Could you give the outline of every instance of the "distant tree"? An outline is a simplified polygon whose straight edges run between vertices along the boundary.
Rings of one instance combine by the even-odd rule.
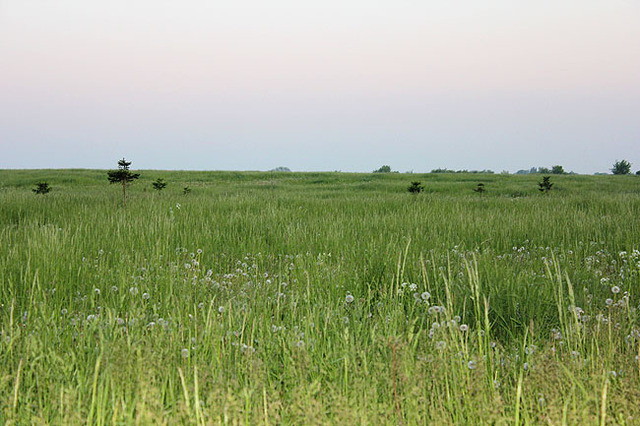
[[[112,170],[107,172],[108,176],[109,183],[119,183],[122,185],[123,193],[123,202],[126,207],[126,188],[128,184],[140,177],[140,173],[132,173],[129,169],[131,162],[127,162],[124,158],[118,161],[118,170]]]
[[[538,183],[538,190],[546,194],[547,193],[552,189],[553,183],[550,182],[550,176],[544,176],[542,181]]]
[[[637,172],[636,170],[636,175],[639,175],[640,177],[640,170],[638,170]]]
[[[630,174],[631,172],[631,163],[625,160],[621,160],[615,162],[611,170],[614,175],[621,175]]]
[[[36,194],[41,194],[43,195],[48,193],[51,191],[51,187],[49,186],[47,182],[38,182],[40,183],[36,183],[36,187],[31,190]]]
[[[554,174],[566,174],[566,172],[564,170],[563,166],[559,165],[554,165],[551,170],[551,173]]]
[[[270,170],[270,172],[291,172],[291,171],[288,167],[280,166]]]
[[[423,191],[424,190],[424,186],[419,181],[415,181],[411,183],[411,184],[408,188],[408,192],[412,193],[413,194],[417,194]]]
[[[538,169],[537,173],[544,174],[549,174],[553,172],[549,169],[550,168],[545,167],[538,167]]]
[[[183,195],[188,195],[191,191],[190,187],[189,186],[185,186],[183,189]]]
[[[472,190],[474,190],[476,192],[481,194],[485,192],[485,185],[482,183],[478,183],[476,188]]]
[[[164,189],[167,185],[167,183],[162,178],[158,178],[156,181],[152,182],[152,186],[155,190],[160,191]]]
[[[383,165],[378,169],[373,171],[373,173],[390,173],[391,171],[391,167],[388,165]]]

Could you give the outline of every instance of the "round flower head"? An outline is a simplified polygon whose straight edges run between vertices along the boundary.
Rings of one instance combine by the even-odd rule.
[[[614,294],[618,294],[620,291],[620,287],[616,286],[613,286],[611,289],[612,293]]]
[[[354,296],[350,294],[347,294],[345,298],[345,302],[348,303],[352,303],[354,300]]]

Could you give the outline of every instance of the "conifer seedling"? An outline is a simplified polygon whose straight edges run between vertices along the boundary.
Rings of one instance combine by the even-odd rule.
[[[108,171],[108,179],[110,183],[119,183],[122,185],[123,193],[123,202],[126,207],[126,188],[128,184],[140,177],[140,173],[132,173],[129,169],[131,162],[127,162],[124,157],[118,161],[118,169],[114,170]]]
[[[538,190],[546,194],[552,189],[553,183],[550,182],[550,176],[544,176],[542,181],[538,183]]]
[[[37,183],[35,188],[31,190],[36,194],[41,194],[43,195],[48,193],[51,191],[51,187],[49,186],[47,182],[41,182]]]
[[[162,178],[158,178],[156,181],[152,182],[152,186],[155,190],[160,191],[164,189],[167,185],[167,183]]]

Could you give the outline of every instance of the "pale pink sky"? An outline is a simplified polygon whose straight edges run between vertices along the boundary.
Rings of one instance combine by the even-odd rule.
[[[117,159],[127,155],[141,168],[218,169],[268,169],[281,165],[297,170],[368,171],[386,163],[399,170],[426,171],[436,167],[506,170],[559,164],[582,173],[607,170],[616,159],[626,158],[640,169],[640,3],[633,1],[540,1],[526,4],[510,1],[292,1],[210,1],[116,0],[111,2],[22,0],[0,0],[0,167],[112,167]]]

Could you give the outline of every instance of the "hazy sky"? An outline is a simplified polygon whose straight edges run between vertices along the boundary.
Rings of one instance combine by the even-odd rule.
[[[557,164],[582,173],[608,170],[616,159],[629,159],[640,170],[640,3],[636,0],[436,0],[108,0],[0,0],[0,168],[112,168],[123,155],[134,162],[132,168],[266,170],[283,165],[295,170],[370,171],[386,163],[396,170],[422,172],[435,168],[512,170]]]

